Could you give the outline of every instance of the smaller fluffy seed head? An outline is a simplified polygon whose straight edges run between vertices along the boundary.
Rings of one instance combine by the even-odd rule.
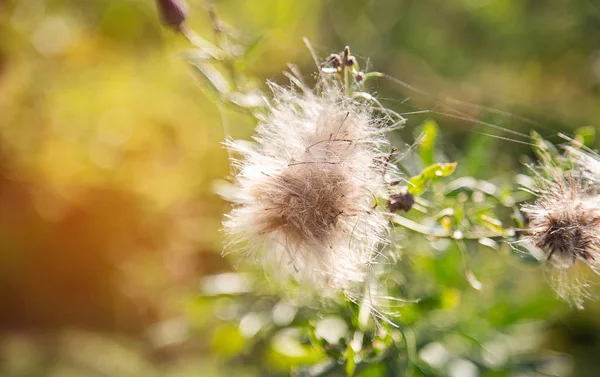
[[[529,220],[529,225],[524,240],[529,246],[541,251],[552,268],[552,279],[555,289],[562,298],[578,307],[582,307],[583,300],[587,293],[587,281],[579,276],[580,272],[579,264],[588,265],[595,273],[600,273],[600,178],[594,170],[599,166],[597,156],[567,146],[564,158],[574,165],[571,169],[562,170],[554,166],[540,166],[547,178],[538,178],[536,203],[523,205],[521,208]]]
[[[600,197],[596,195],[589,195],[583,187],[572,178],[567,180],[562,179],[555,183],[551,190],[546,191],[544,196],[540,196],[535,204],[523,206],[523,210],[530,220],[528,239],[530,243],[546,252],[548,261],[559,268],[567,268],[578,260],[594,265],[600,254]]]

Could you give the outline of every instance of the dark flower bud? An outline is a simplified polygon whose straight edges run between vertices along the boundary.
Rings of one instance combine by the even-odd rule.
[[[339,55],[335,54],[331,54],[327,60],[323,65],[326,66],[330,67],[334,69],[337,69],[342,66],[343,62],[342,63],[342,59]]]
[[[349,46],[345,46],[344,50],[343,51],[343,58],[346,60],[350,55],[350,50]]]
[[[410,210],[414,204],[415,200],[414,201],[414,196],[407,191],[403,191],[403,192],[392,194],[389,199],[388,207],[390,211],[395,212],[402,210],[406,212]]]
[[[346,66],[351,67],[349,66],[353,66],[356,62],[356,60],[354,56],[350,55],[345,61]]]
[[[353,66],[356,62],[356,60],[354,56],[350,55],[350,50],[349,46],[346,46],[343,51],[343,55],[342,60],[343,58],[343,64],[348,67],[349,67]]]
[[[188,8],[184,0],[157,0],[157,4],[160,15],[161,21],[166,25],[176,30],[180,30],[182,26],[186,19],[188,12]]]
[[[358,72],[355,74],[355,78],[356,82],[360,83],[361,82],[365,79],[365,74],[362,72]]]

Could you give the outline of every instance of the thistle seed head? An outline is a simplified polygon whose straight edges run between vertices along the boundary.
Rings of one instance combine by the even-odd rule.
[[[385,124],[373,115],[369,104],[349,99],[335,88],[316,93],[305,88],[300,92],[271,84],[274,97],[267,112],[260,121],[253,144],[231,141],[225,143],[238,158],[232,161],[237,171],[232,197],[233,208],[223,226],[231,239],[230,248],[235,245],[267,270],[285,279],[290,278],[315,290],[321,295],[329,295],[341,290],[350,295],[361,290],[361,284],[366,281],[379,248],[386,244],[388,236],[388,221],[384,213],[376,206],[376,198],[387,195],[386,175],[396,174],[393,167],[388,167],[385,174],[379,161],[386,159],[387,138]]]
[[[554,287],[562,298],[580,308],[587,293],[587,282],[579,276],[579,264],[588,265],[595,273],[600,273],[600,174],[600,169],[596,170],[600,165],[600,161],[595,154],[585,152],[568,146],[564,157],[574,166],[566,171],[553,166],[540,166],[543,173],[539,175],[536,191],[537,199],[533,204],[524,204],[521,208],[529,220],[529,225],[524,240],[529,246],[541,251],[550,267],[552,266]]]
[[[572,178],[559,180],[541,196],[534,205],[525,205],[523,210],[530,220],[529,233],[528,239],[534,246],[543,250],[547,253],[547,261],[560,268],[567,268],[578,260],[580,260],[592,265],[600,256],[600,196],[586,193],[584,188]]]

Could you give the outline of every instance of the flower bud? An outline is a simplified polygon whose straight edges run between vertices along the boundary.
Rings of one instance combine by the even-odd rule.
[[[176,30],[180,29],[185,21],[188,13],[188,8],[184,0],[157,0],[157,4],[160,15],[161,21],[166,25]]]
[[[414,201],[414,196],[407,191],[401,191],[403,192],[393,194],[390,196],[388,206],[389,210],[393,212],[402,211],[406,212],[410,210],[414,204],[415,200]]]

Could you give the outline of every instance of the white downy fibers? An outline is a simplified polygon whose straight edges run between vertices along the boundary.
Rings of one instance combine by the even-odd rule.
[[[388,221],[385,215],[376,205],[376,198],[387,197],[386,175],[394,174],[394,169],[387,166],[388,142],[383,134],[389,130],[383,121],[374,116],[370,104],[349,98],[337,89],[328,89],[318,94],[305,88],[301,91],[270,84],[274,97],[266,113],[260,120],[253,143],[228,141],[227,146],[236,157],[232,162],[237,171],[231,198],[233,207],[224,224],[231,241],[228,248],[242,251],[263,266],[271,276],[283,279],[291,278],[303,286],[308,286],[318,294],[327,296],[342,291],[351,296],[362,289],[380,248],[388,242]]]

